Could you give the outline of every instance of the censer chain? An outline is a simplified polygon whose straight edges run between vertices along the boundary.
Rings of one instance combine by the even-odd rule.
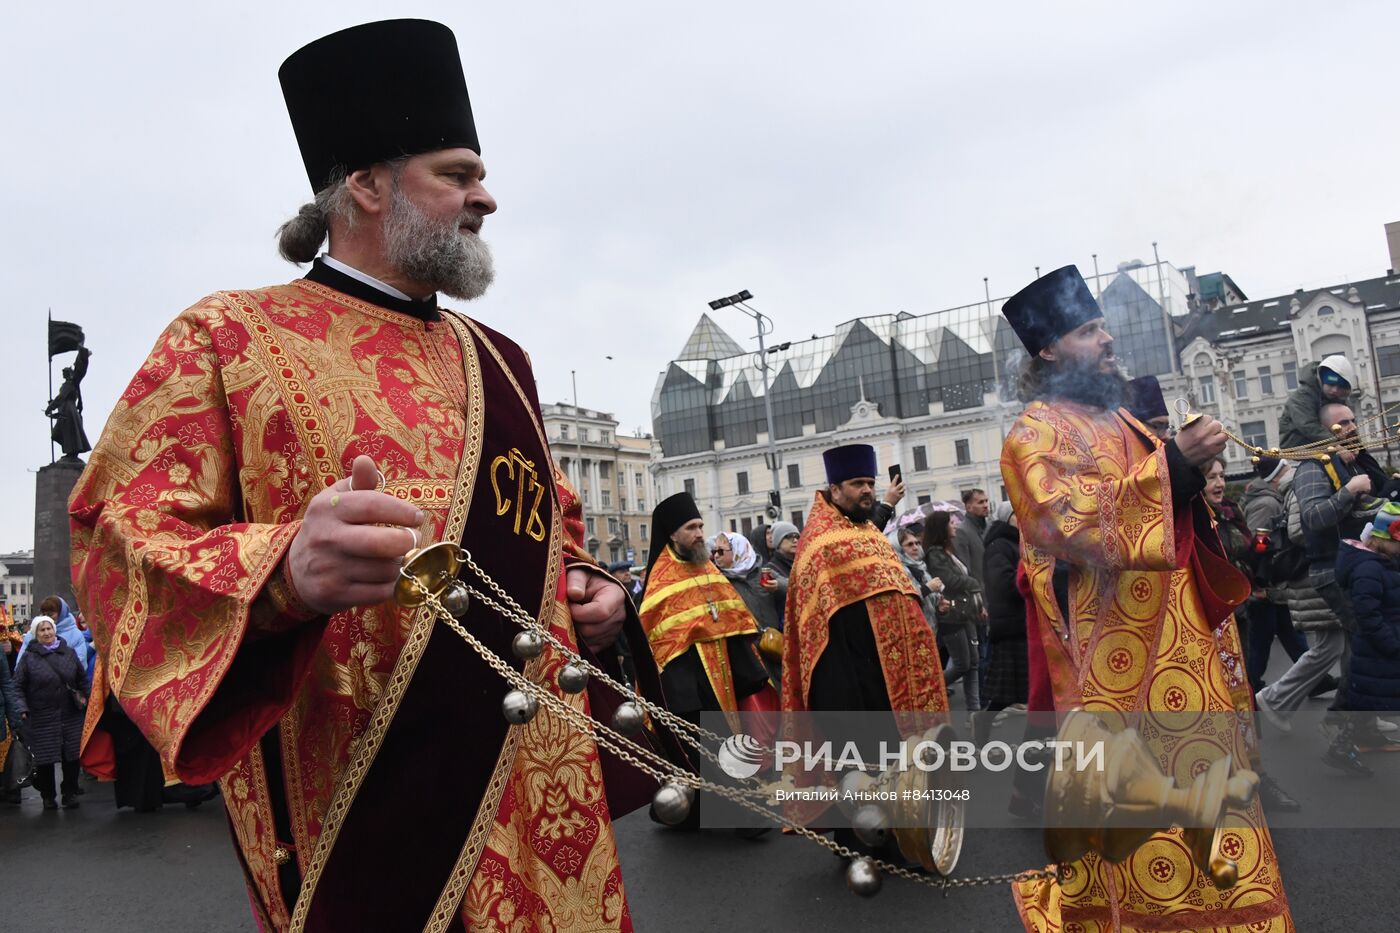
[[[883,873],[946,891],[957,888],[1051,879],[1064,883],[1066,866],[958,879],[936,877],[860,853],[750,799],[750,793],[715,783],[688,772],[671,770],[670,762],[576,709],[542,685],[533,683],[473,635],[443,607],[439,600],[420,583],[414,582],[436,617],[467,642],[489,665],[516,689],[528,693],[543,705],[542,711],[557,715],[629,764],[661,783],[676,783],[715,794],[780,825],[844,858],[853,859],[866,858]],[[473,570],[499,593],[500,588],[473,564]],[[491,599],[488,604],[500,611],[505,611]],[[506,601],[515,602],[502,592]]]
[[[1365,417],[1357,422],[1357,434],[1346,438],[1340,437],[1340,427],[1335,425],[1331,428],[1337,437],[1288,448],[1266,448],[1253,444],[1221,426],[1228,439],[1256,457],[1267,456],[1290,460],[1324,459],[1339,448],[1358,449],[1368,446],[1383,445],[1391,439],[1386,419],[1393,412],[1400,410],[1400,402],[1384,409],[1378,414]],[[1183,426],[1200,415],[1189,411],[1189,403],[1183,398],[1176,401],[1177,411],[1183,418]],[[1362,426],[1369,428],[1373,423],[1380,423],[1380,434],[1363,436]],[[1398,429],[1395,436],[1400,436]]]
[[[577,652],[566,645],[544,626],[539,624],[498,584],[477,565],[468,550],[458,547],[463,562],[506,606],[501,605],[469,585],[467,591],[524,629],[538,633],[554,648],[565,656],[569,662],[582,668],[640,706],[653,716],[671,727],[673,731],[687,731],[701,738],[717,743],[724,742],[724,737],[676,715],[665,708],[653,703],[614,679],[605,671],[583,658]],[[714,757],[702,744],[692,743],[699,749]]]

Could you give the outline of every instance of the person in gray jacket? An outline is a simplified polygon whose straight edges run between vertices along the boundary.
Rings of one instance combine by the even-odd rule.
[[[1270,576],[1275,568],[1261,566],[1254,580],[1256,588],[1262,590],[1262,596],[1252,596],[1246,606],[1247,620],[1246,667],[1251,686],[1256,692],[1264,686],[1263,677],[1267,668],[1273,642],[1276,637],[1294,663],[1307,651],[1306,640],[1293,626],[1289,613],[1289,599],[1307,598],[1309,594],[1296,592],[1305,588],[1299,580],[1278,581]],[[1285,513],[1285,491],[1291,484],[1293,471],[1286,461],[1261,455],[1255,465],[1256,476],[1247,485],[1240,503],[1247,525],[1253,532],[1272,531]],[[1281,548],[1287,542],[1277,541],[1274,546]],[[1287,535],[1280,528],[1275,534]],[[1336,688],[1335,678],[1330,686]]]
[[[1261,713],[1282,732],[1291,730],[1286,716],[1297,709],[1319,681],[1340,660],[1341,685],[1329,711],[1339,714],[1345,707],[1345,688],[1349,659],[1348,633],[1355,628],[1350,605],[1335,581],[1335,558],[1342,538],[1357,538],[1368,519],[1364,499],[1387,479],[1377,466],[1366,470],[1375,459],[1353,455],[1349,462],[1336,455],[1328,461],[1306,460],[1300,463],[1292,484],[1309,558],[1310,583],[1331,612],[1327,627],[1310,630],[1310,648],[1284,675],[1255,695]],[[1356,434],[1356,421],[1349,407],[1339,404],[1325,404],[1320,412],[1321,421],[1342,425],[1342,437]],[[1371,769],[1334,743],[1325,759],[1328,764],[1350,773],[1369,774]],[[1311,620],[1295,617],[1294,626],[1307,630]]]
[[[985,593],[984,565],[985,557],[985,536],[988,529],[990,508],[988,496],[982,489],[974,488],[962,492],[965,513],[954,534],[953,551]],[[977,626],[979,652],[977,660],[979,694],[985,697],[987,679],[991,658],[991,646],[987,621],[981,620]]]

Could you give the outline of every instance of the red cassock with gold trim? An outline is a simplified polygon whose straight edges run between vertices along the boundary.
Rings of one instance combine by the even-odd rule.
[[[552,466],[527,358],[515,344],[475,322],[451,313],[429,322],[368,304],[315,282],[300,280],[284,286],[213,294],[170,324],[121,398],[71,499],[74,582],[103,659],[93,689],[113,692],[174,774],[191,783],[219,780],[259,923],[268,930],[630,930],[610,814],[646,801],[653,786],[545,712],[523,726],[508,726],[499,710],[507,685],[455,634],[419,611],[391,604],[359,608],[301,626],[268,614],[260,593],[298,530],[300,516],[314,493],[346,475],[356,455],[372,456],[386,478],[386,491],[424,510],[423,540],[461,541],[487,573],[567,644],[575,642],[562,579],[569,566],[602,573],[581,549],[578,501]],[[563,659],[551,650],[526,663],[509,651],[515,624],[474,601],[463,623],[537,682],[552,684]],[[563,700],[606,718],[618,701],[593,685]],[[633,609],[626,627],[634,652],[649,660]],[[639,662],[644,691],[659,699],[654,668]]]

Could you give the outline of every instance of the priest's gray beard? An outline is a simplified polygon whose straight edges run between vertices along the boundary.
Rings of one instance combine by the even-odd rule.
[[[468,209],[448,223],[434,223],[395,184],[391,194],[389,209],[384,228],[386,258],[403,275],[455,298],[470,300],[481,296],[493,281],[494,275],[491,251],[486,243],[475,233],[463,232],[460,227],[480,228],[481,215]]]

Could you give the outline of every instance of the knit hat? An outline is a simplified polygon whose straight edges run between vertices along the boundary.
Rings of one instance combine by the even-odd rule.
[[[1261,455],[1256,458],[1254,465],[1256,475],[1266,481],[1271,481],[1278,477],[1286,465],[1282,459]]]
[[[1400,520],[1400,503],[1387,501],[1383,504],[1373,520],[1367,527],[1369,536],[1389,540],[1397,540],[1396,535],[1400,535],[1400,525],[1395,524]]]
[[[782,521],[773,522],[772,529],[772,542],[775,549],[784,539],[790,536],[799,535],[799,531],[795,525],[791,523]]]
[[[1355,379],[1354,370],[1351,363],[1343,354],[1333,354],[1320,361],[1317,373],[1319,382],[1323,384],[1340,385],[1350,388],[1355,385]]]

